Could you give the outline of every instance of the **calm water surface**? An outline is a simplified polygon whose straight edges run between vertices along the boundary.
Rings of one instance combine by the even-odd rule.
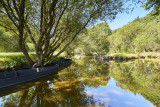
[[[160,61],[150,60],[139,60],[124,62],[118,62],[112,61],[108,62],[104,61],[97,61],[90,57],[86,57],[78,59],[74,59],[74,61],[70,67],[66,68],[55,75],[43,78],[39,80],[18,86],[11,89],[5,90],[7,91],[0,92],[0,106],[13,107],[17,106],[32,107],[65,107],[88,106],[94,106],[117,107],[153,107],[155,106],[160,107]]]

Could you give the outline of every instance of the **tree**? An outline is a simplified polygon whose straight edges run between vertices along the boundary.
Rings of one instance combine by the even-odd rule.
[[[125,1],[119,0],[121,1],[113,0],[33,0],[0,0],[0,8],[1,14],[0,21],[0,25],[13,32],[18,36],[18,44],[20,49],[23,53],[28,62],[32,65],[34,61],[30,57],[28,53],[26,48],[25,43],[27,39],[32,42],[35,48],[37,60],[38,63],[48,63],[53,61],[53,53],[56,57],[62,53],[70,44],[76,37],[80,33],[84,30],[83,29],[90,25],[98,20],[114,19],[116,15],[120,12],[124,11],[123,3],[124,5]]]
[[[139,54],[141,52],[158,52],[160,49],[160,45],[159,43],[160,41],[159,33],[160,34],[159,28],[160,30],[159,24],[160,26],[159,20],[160,16],[155,15],[151,15],[156,11],[152,11],[152,12],[148,14],[148,15],[143,18],[139,18],[139,17],[134,20],[128,24],[124,26],[121,28],[117,29],[113,31],[111,36],[108,37],[108,39],[110,43],[110,50],[113,52],[120,52],[135,53]]]
[[[146,10],[148,10],[152,8],[156,9],[157,11],[159,9],[160,5],[160,4],[159,0],[145,0],[144,4],[142,5],[144,6]]]
[[[0,52],[13,52],[20,51],[18,47],[17,41],[18,37],[17,39],[15,36],[8,32],[5,32],[5,30],[1,28],[0,29],[0,44],[1,42],[0,47]]]
[[[126,25],[121,28],[120,28],[113,32],[111,36],[107,39],[110,41],[110,50],[114,51],[115,52],[129,52],[136,53],[136,48],[134,44],[133,45],[133,41],[137,36],[141,31],[142,33],[142,24],[139,22],[132,22]]]
[[[81,44],[84,46],[81,46],[81,50],[86,54],[91,54],[95,53],[100,55],[105,54],[109,51],[109,41],[107,39],[108,36],[111,35],[111,30],[108,24],[106,23],[100,23],[95,26],[87,29],[87,32],[82,34],[81,36],[82,40],[80,41],[84,44]]]

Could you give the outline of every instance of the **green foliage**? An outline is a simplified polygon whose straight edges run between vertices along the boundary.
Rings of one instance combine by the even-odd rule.
[[[159,0],[145,0],[144,4],[143,2],[143,8],[144,6],[146,10],[153,8],[158,9],[160,7],[160,3]]]
[[[31,43],[27,43],[26,47],[27,45],[28,47],[28,49],[27,50],[31,52],[34,52],[35,50],[34,45]]]
[[[22,53],[16,52],[18,53],[0,53],[0,62],[3,68],[7,68],[8,70],[8,68],[17,69],[23,69],[21,68],[29,66],[28,62],[26,61],[24,55]],[[35,54],[34,53],[30,53],[30,56],[33,58],[31,59],[35,59]]]
[[[73,50],[74,49],[76,49],[75,52],[77,51],[78,52],[85,53],[87,55],[95,53],[98,54],[106,54],[109,50],[109,41],[107,39],[108,36],[111,35],[111,30],[108,24],[106,23],[100,23],[96,25],[96,26],[88,28],[88,29],[85,30],[87,31],[82,34],[78,36],[77,40],[74,44],[70,45],[73,47],[74,46]]]
[[[0,53],[0,64],[2,67],[1,68],[9,69],[7,68],[16,69],[22,69],[24,67],[29,67],[29,65],[27,61],[25,59],[24,55],[22,53],[18,52],[14,52],[10,53]],[[36,61],[36,54],[32,52],[29,53],[29,54],[31,58],[35,61]],[[64,55],[60,55],[60,56],[54,58],[54,61],[61,60],[59,59],[64,58]]]
[[[116,54],[112,54],[108,56],[117,57],[130,58],[138,58],[138,55],[134,54],[130,54],[118,53],[114,53]]]
[[[34,64],[32,60],[29,56],[26,49],[26,45],[28,41],[34,45],[35,50],[37,57],[39,63],[43,63],[47,59],[49,63],[53,60],[52,55],[56,53],[56,56],[60,55],[74,40],[77,36],[79,34],[86,28],[99,21],[113,20],[119,12],[123,12],[125,9],[124,5],[128,0],[86,0],[60,0],[62,1],[56,0],[26,0],[22,1],[4,0],[0,0],[0,11],[1,11],[0,18],[0,25],[4,26],[6,29],[15,33],[19,39],[18,43],[21,50],[26,57],[25,57],[30,64]],[[99,43],[95,45],[100,45]]]
[[[53,56],[54,61],[57,61],[65,57],[64,55],[58,55],[60,56],[56,57]]]
[[[137,17],[135,20],[128,24],[114,31],[113,32],[111,36],[110,35],[108,39],[110,43],[110,48],[111,52],[115,52],[117,53],[121,52],[126,53],[133,53],[150,52],[158,52],[160,49],[160,30],[159,32],[160,26],[160,22],[158,21],[160,18],[160,16],[153,16],[153,15],[155,11],[152,12],[146,16],[147,17],[141,18]]]
[[[18,46],[18,42],[17,44],[18,41],[18,38],[14,35],[8,32],[7,32],[2,28],[0,28],[0,52],[15,52],[20,51]]]
[[[3,68],[8,68],[21,69],[26,66],[28,65],[24,57],[14,57],[10,58],[5,61],[3,61],[5,62],[1,64],[5,67]]]

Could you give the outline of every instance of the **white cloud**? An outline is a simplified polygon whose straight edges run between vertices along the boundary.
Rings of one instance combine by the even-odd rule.
[[[112,89],[113,90],[108,91],[117,95],[122,95],[122,93],[116,90]]]
[[[137,104],[127,101],[123,102],[128,105],[133,106]]]

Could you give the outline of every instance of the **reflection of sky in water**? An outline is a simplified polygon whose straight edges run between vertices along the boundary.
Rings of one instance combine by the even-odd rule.
[[[0,106],[2,106],[2,98],[0,98]]]
[[[2,102],[2,97],[0,97],[0,107],[2,107],[4,102]],[[8,96],[5,96],[5,98],[8,98]]]
[[[105,86],[104,86],[97,88],[88,88],[88,87],[84,90],[86,90],[86,94],[89,95],[93,95],[94,98],[98,100],[102,103],[104,102],[105,104],[105,106],[116,107],[130,107],[128,106],[133,107],[154,107],[154,105],[148,101],[144,99],[141,95],[137,94],[135,95],[134,93],[127,91],[124,90],[119,87],[116,86],[116,82],[112,77],[109,81],[109,83]]]

